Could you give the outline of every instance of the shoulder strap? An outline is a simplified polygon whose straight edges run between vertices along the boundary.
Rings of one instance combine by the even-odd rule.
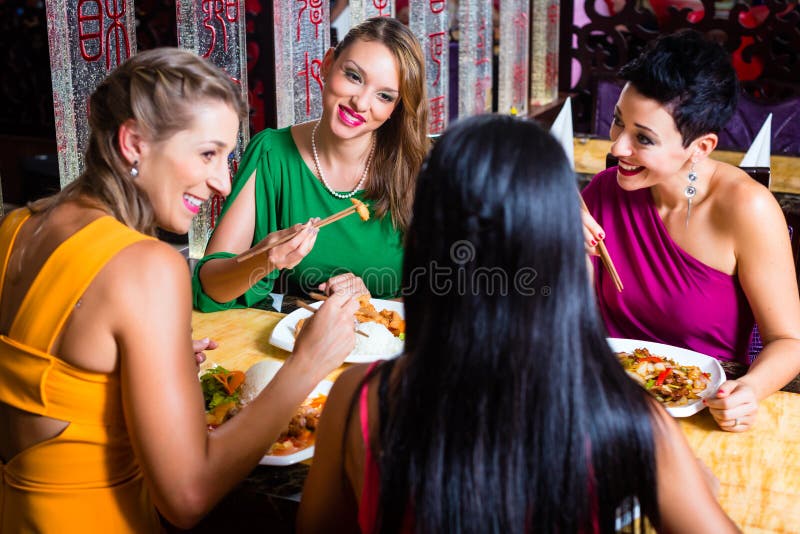
[[[2,295],[7,269],[8,263],[15,240],[23,224],[30,217],[31,213],[28,208],[22,208],[10,212],[5,218],[0,226],[0,295]]]
[[[75,305],[100,270],[121,250],[134,243],[151,238],[131,229],[108,215],[92,222],[59,245],[45,263],[31,285],[10,328],[9,337],[48,353]]]

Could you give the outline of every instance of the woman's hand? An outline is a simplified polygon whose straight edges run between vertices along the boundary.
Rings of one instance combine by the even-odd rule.
[[[597,247],[598,243],[606,237],[603,229],[586,209],[581,209],[581,213],[586,250],[589,255],[598,255]]]
[[[342,293],[334,293],[323,303],[315,314],[307,320],[296,341],[293,352],[290,358],[296,363],[301,363],[308,373],[317,373],[321,379],[340,366],[353,349],[355,345],[355,336],[354,315],[359,307],[356,297]]]
[[[708,398],[704,402],[708,407],[710,412],[721,429],[732,432],[743,432],[751,428],[755,421],[758,408],[758,400],[753,389],[742,381],[736,380],[729,380],[722,384],[714,397]]]
[[[326,282],[319,285],[318,287],[320,291],[329,296],[335,293],[337,294],[342,293],[349,296],[357,297],[363,295],[371,295],[362,279],[352,273],[345,273],[331,278]]]
[[[193,350],[195,358],[196,364],[199,365],[205,361],[206,357],[205,350],[212,350],[217,348],[218,346],[217,342],[207,337],[199,340],[194,339],[192,340]]]
[[[267,251],[267,261],[273,269],[293,268],[310,252],[314,245],[319,230],[314,225],[320,218],[312,218],[305,224],[296,224],[288,228],[271,233],[256,245],[277,243],[291,235],[296,234],[293,238]]]

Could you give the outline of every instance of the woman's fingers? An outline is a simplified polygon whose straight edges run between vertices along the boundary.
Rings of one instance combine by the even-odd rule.
[[[602,228],[586,209],[582,209],[581,214],[583,225],[583,234],[587,250],[590,254],[597,255],[598,253],[596,249],[598,243],[605,238],[605,234]]]
[[[369,295],[369,291],[361,278],[351,273],[343,273],[343,274],[332,277],[326,282],[320,285],[318,289],[328,295],[341,293],[357,297],[363,295]]]

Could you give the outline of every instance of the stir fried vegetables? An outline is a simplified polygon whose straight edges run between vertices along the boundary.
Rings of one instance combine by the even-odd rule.
[[[691,400],[698,399],[700,394],[704,391],[710,382],[710,374],[701,371],[700,367],[688,365],[682,365],[664,357],[653,355],[645,348],[638,348],[631,353],[621,352],[617,353],[617,357],[628,374],[661,402],[669,406],[678,406],[687,404]]]
[[[239,390],[246,376],[240,371],[229,371],[222,366],[216,365],[201,375],[200,379],[206,408],[206,421],[209,426],[217,426],[233,415],[232,411],[239,405]]]

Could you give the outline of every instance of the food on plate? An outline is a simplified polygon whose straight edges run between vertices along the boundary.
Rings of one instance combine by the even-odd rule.
[[[367,205],[361,201],[354,198],[350,198],[351,202],[356,206],[356,212],[362,220],[362,221],[366,221],[370,219],[370,214]]]
[[[202,373],[200,377],[201,386],[203,393],[206,411],[206,422],[211,427],[215,427],[221,424],[233,415],[239,406],[239,400],[240,389],[245,380],[245,374],[240,371],[230,371],[219,365],[215,366]]]
[[[617,356],[625,371],[661,402],[668,406],[678,406],[685,405],[691,400],[698,399],[710,382],[710,374],[702,371],[698,366],[690,365],[683,365],[664,357],[652,354],[645,348],[636,348],[632,353],[618,352]]]
[[[358,299],[360,307],[354,314],[355,318],[362,325],[358,328],[369,335],[372,334],[364,329],[364,325],[368,323],[376,323],[385,327],[392,335],[397,337],[401,343],[405,336],[405,321],[399,312],[389,309],[385,309],[378,311],[370,301],[369,295],[361,295]],[[295,326],[295,337],[298,335],[304,325],[306,318],[300,318]],[[369,354],[380,354],[384,352],[369,352]],[[398,350],[403,350],[401,346]]]
[[[282,362],[263,360],[250,367],[245,374],[240,371],[230,371],[217,364],[201,375],[201,381],[206,407],[206,420],[210,429],[217,427],[235,415],[238,410],[254,400],[279,371]],[[317,423],[327,397],[323,394],[318,394],[305,400],[298,408],[287,427],[280,435],[277,441],[271,445],[266,454],[285,456],[299,451],[313,445]]]
[[[368,337],[362,336],[355,336],[356,340],[355,346],[350,355],[394,355],[402,351],[404,347],[404,341],[400,338],[396,336],[384,325],[376,322],[364,322],[359,325],[359,330],[368,335]]]
[[[293,416],[287,428],[270,447],[267,453],[268,455],[283,456],[293,454],[314,444],[315,433],[321,413],[327,397],[323,394],[318,394],[312,398],[306,399]]]
[[[359,310],[355,313],[355,318],[361,323],[373,322],[384,325],[393,335],[397,336],[404,335],[405,331],[405,321],[397,311],[386,309],[378,311],[370,301],[369,295],[361,295],[358,300],[360,306]]]

